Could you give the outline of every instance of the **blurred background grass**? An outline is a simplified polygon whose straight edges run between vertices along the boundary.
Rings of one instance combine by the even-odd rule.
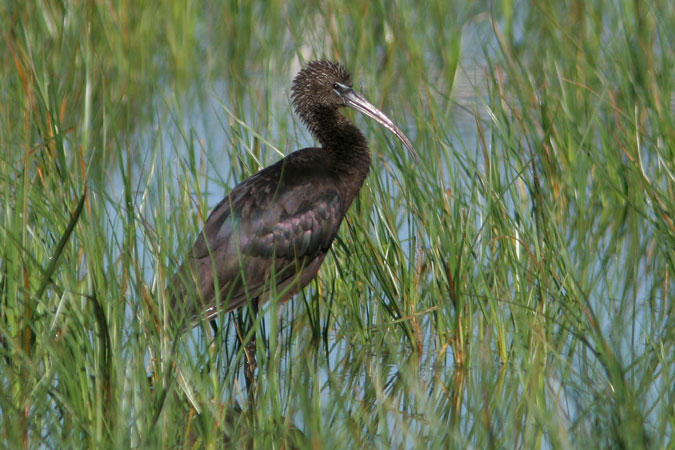
[[[0,393],[0,435],[6,447],[220,447],[224,444],[308,448],[365,447],[670,448],[673,444],[675,389],[674,271],[675,259],[674,3],[665,1],[356,2],[284,2],[56,1],[0,2]],[[212,343],[207,326],[173,343],[161,333],[166,284],[212,208],[236,183],[294,149],[312,145],[312,139],[290,111],[290,81],[304,61],[323,57],[344,62],[360,90],[407,131],[423,161],[415,168],[392,136],[357,114],[350,114],[367,135],[374,153],[372,171],[316,281],[283,308],[270,303],[258,325],[258,389],[248,400],[243,382],[243,353],[233,331],[237,316],[220,318],[221,333]]]

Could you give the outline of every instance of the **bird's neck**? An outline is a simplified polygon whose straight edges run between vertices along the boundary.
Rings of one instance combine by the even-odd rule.
[[[367,140],[358,128],[345,116],[335,109],[331,108],[315,110],[310,118],[306,121],[312,135],[319,141],[325,152],[332,158],[336,168],[351,171],[351,169],[360,169],[365,172],[363,178],[367,175],[370,164],[370,155]]]
[[[371,159],[367,141],[365,137],[357,127],[345,116],[335,109],[318,109],[307,123],[310,131],[320,143],[328,161],[344,184],[346,190],[349,194],[348,204],[356,196],[369,172]]]

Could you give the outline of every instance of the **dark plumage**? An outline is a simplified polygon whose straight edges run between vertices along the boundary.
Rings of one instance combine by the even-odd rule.
[[[353,90],[350,76],[342,64],[326,61],[311,61],[295,77],[292,89],[292,98],[295,111],[321,145],[317,148],[307,148],[296,151],[240,183],[211,213],[191,252],[170,283],[171,309],[174,319],[186,325],[192,325],[200,312],[206,320],[214,317],[220,309],[229,312],[256,298],[266,300],[270,293],[279,293],[285,301],[303,288],[314,278],[338,231],[341,222],[369,172],[370,154],[366,139],[357,127],[338,111],[340,107],[349,106],[373,118],[395,134],[418,159],[408,139],[388,118]],[[216,290],[222,294],[217,302]]]

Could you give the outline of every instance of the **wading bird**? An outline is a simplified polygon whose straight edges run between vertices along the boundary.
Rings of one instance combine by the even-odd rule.
[[[211,212],[190,253],[170,283],[170,314],[185,327],[196,324],[200,316],[209,321],[221,311],[230,312],[252,301],[264,301],[274,294],[285,301],[306,286],[315,276],[328,251],[349,208],[368,174],[371,160],[368,144],[363,134],[339,109],[348,106],[374,119],[397,136],[417,161],[417,156],[409,140],[392,121],[353,89],[350,76],[342,64],[322,60],[309,62],[297,75],[292,85],[292,101],[295,111],[321,146],[298,150],[240,183]]]

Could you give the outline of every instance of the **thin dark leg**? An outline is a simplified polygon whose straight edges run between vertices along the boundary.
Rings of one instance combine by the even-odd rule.
[[[246,380],[248,397],[250,401],[254,398],[256,385],[254,375],[257,367],[256,354],[256,337],[255,334],[245,346],[245,364],[244,371]],[[249,330],[254,326],[259,311],[257,298],[251,302],[251,313],[248,319],[248,328],[245,334],[246,336]]]
[[[213,331],[214,338],[217,336],[218,332],[218,327],[215,319],[214,319],[210,321],[210,325]]]

